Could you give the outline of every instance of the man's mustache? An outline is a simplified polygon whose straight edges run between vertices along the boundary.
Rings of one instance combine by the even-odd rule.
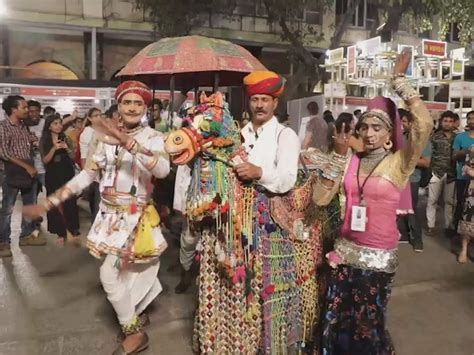
[[[267,111],[262,109],[258,109],[254,112],[257,113],[265,113],[266,115]]]

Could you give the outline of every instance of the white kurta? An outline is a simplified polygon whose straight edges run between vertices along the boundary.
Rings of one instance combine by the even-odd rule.
[[[100,174],[100,183],[101,201],[99,211],[88,235],[88,246],[92,254],[97,257],[107,254],[122,256],[133,252],[126,257],[131,261],[149,261],[136,259],[130,244],[141,215],[140,210],[136,213],[131,213],[129,208],[135,201],[138,206],[146,207],[151,190],[151,181],[152,175],[158,178],[164,178],[169,172],[169,161],[164,155],[164,143],[162,134],[146,126],[136,132],[133,137],[139,144],[152,152],[154,156],[137,153],[135,157],[123,148],[99,142],[94,152],[91,154],[84,170],[65,185],[76,195],[93,181]],[[159,256],[167,246],[159,227],[152,229],[156,247],[155,256]],[[132,186],[135,186],[136,192],[134,197],[131,193]],[[157,162],[149,169],[155,158]]]
[[[100,270],[100,278],[108,299],[112,305],[122,326],[128,326],[137,321],[137,317],[154,299],[161,292],[162,287],[157,277],[160,263],[158,257],[167,247],[159,226],[152,229],[156,249],[150,257],[145,258],[135,255],[133,245],[137,226],[140,220],[141,212],[132,213],[129,209],[130,205],[135,202],[140,206],[145,206],[149,199],[152,175],[158,178],[164,178],[169,172],[169,162],[164,153],[164,143],[162,134],[146,126],[137,130],[131,136],[143,147],[152,152],[153,156],[138,153],[134,155],[120,147],[105,144],[100,142],[89,157],[84,170],[65,185],[72,193],[77,194],[94,181],[97,176],[101,175],[100,184],[101,200],[100,209],[87,237],[90,253],[97,257],[107,254]],[[123,259],[133,262],[122,270],[118,267]],[[133,185],[137,193],[131,194]],[[139,264],[146,261],[148,264]]]
[[[284,193],[290,190],[296,182],[300,149],[300,144],[297,134],[290,128],[286,127],[279,123],[275,116],[255,132],[251,121],[240,131],[245,141],[244,146],[248,154],[248,161],[253,164],[262,168],[262,177],[257,183],[261,185],[271,192],[276,193]]]

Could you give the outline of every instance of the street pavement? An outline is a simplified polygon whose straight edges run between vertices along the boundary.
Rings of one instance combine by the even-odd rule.
[[[115,340],[119,329],[113,312],[100,285],[98,269],[101,263],[89,255],[86,249],[69,246],[62,248],[56,246],[53,235],[47,234],[48,244],[42,247],[17,247],[21,205],[17,203],[13,220],[13,258],[0,260],[0,355],[68,355],[111,354],[117,344]],[[388,324],[398,355],[474,355],[474,262],[463,265],[457,264],[455,255],[451,253],[449,241],[441,236],[431,238],[425,237],[425,251],[421,254],[415,254],[409,245],[400,245],[400,265],[389,305]],[[170,247],[163,257],[159,277],[164,286],[164,291],[153,303],[150,310],[151,326],[147,329],[151,339],[151,347],[142,354],[172,355],[191,354],[191,342],[193,314],[196,303],[196,286],[183,295],[176,295],[173,290],[179,279],[178,254],[177,245],[169,235]],[[81,228],[84,238],[88,230],[90,218],[85,208],[86,204],[81,203]],[[43,227],[44,234],[47,226],[45,221]]]

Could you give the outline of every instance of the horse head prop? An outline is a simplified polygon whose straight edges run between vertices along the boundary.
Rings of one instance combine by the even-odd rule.
[[[232,168],[235,155],[244,156],[240,138],[240,130],[237,122],[233,120],[227,104],[224,100],[222,93],[218,92],[208,96],[201,94],[199,104],[189,109],[182,128],[169,134],[165,142],[165,150],[170,156],[172,162],[178,165],[188,164],[192,167],[191,182],[187,192],[186,207],[188,220],[199,222],[207,218],[213,220],[221,218],[223,214],[229,217],[235,212],[235,191],[240,185],[236,178]]]
[[[183,123],[183,128],[170,133],[166,139],[165,144],[165,148],[170,157],[172,162],[178,165],[183,165],[189,163],[199,155],[209,159],[227,161],[232,153],[240,144],[240,133],[237,125],[230,114],[227,103],[224,100],[223,93],[217,92],[209,96],[204,93],[201,94],[199,104],[189,109]]]

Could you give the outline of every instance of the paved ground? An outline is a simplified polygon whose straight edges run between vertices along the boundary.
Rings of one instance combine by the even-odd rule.
[[[0,261],[0,355],[110,354],[115,346],[114,340],[118,330],[114,314],[103,293],[98,277],[99,262],[90,256],[84,248],[66,247],[62,249],[57,247],[52,236],[48,236],[48,245],[44,247],[13,248],[14,258]],[[401,263],[389,308],[389,327],[399,355],[429,354],[434,355],[474,355],[474,263],[459,265],[450,250],[448,241],[441,237],[425,239],[425,253],[416,255],[408,245],[401,245]],[[192,291],[184,295],[175,295],[173,289],[178,281],[179,271],[175,266],[178,254],[176,248],[170,248],[163,258],[160,274],[165,290],[155,301],[150,315],[152,323],[149,333],[152,338],[152,347],[142,354],[151,355],[191,354],[190,347],[193,309],[196,303]],[[19,205],[14,216],[14,244],[16,243],[19,225]],[[85,235],[89,224],[87,213],[81,212],[82,230]]]

